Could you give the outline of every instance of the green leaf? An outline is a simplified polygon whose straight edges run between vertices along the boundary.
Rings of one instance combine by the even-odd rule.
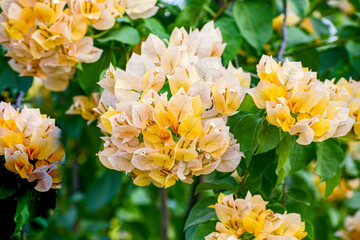
[[[241,35],[236,25],[235,21],[231,18],[220,18],[215,22],[215,26],[220,28],[223,38],[224,42],[227,44],[223,54],[222,56],[225,64],[226,64],[237,56],[238,52],[240,49],[242,44],[242,40]]]
[[[305,11],[309,6],[309,2],[306,0],[290,0],[289,3],[292,9],[295,13],[297,16],[302,17],[304,16]]]
[[[217,198],[213,196],[209,197],[208,197],[201,200],[193,206],[186,221],[184,229],[185,230],[192,226],[209,221],[212,218],[216,216],[215,210],[213,208],[209,208],[210,205],[214,205],[217,201]]]
[[[293,197],[295,199],[301,202],[308,204],[310,203],[310,198],[306,191],[301,190],[303,189],[295,188],[294,187],[289,189],[288,188],[287,193],[288,195]]]
[[[115,171],[106,169],[93,183],[87,195],[87,200],[86,204],[91,211],[95,211],[101,208],[111,201],[116,195],[120,189],[122,184],[122,173]]]
[[[267,209],[271,209],[273,212],[277,213],[284,214],[285,211],[286,213],[286,208],[281,204],[277,202],[271,202],[267,205]]]
[[[359,69],[360,67],[360,43],[358,42],[350,41],[346,43],[346,49],[348,52],[351,64],[352,64],[355,69]]]
[[[217,182],[212,183],[208,183],[204,182],[202,183],[201,183],[196,187],[195,194],[196,195],[201,192],[207,190],[228,190],[233,192],[234,194],[235,192],[235,190],[233,185],[227,182],[221,182],[215,183]]]
[[[16,212],[14,217],[14,221],[16,222],[15,234],[16,233],[21,230],[23,226],[27,221],[30,215],[29,213],[28,204],[28,196],[27,191],[17,198],[17,205]]]
[[[210,221],[210,222],[202,224],[199,225],[194,234],[192,240],[204,240],[207,235],[211,234],[211,233],[216,231],[215,226],[216,228],[216,221]]]
[[[303,239],[306,240],[313,240],[315,237],[314,228],[313,224],[309,221],[304,219],[301,220],[305,222],[305,231],[309,234]]]
[[[304,168],[316,157],[315,152],[315,144],[313,143],[309,145],[301,145],[299,144],[295,141],[293,141],[289,157],[289,160],[291,168],[291,173],[293,173],[300,170]]]
[[[262,177],[262,176],[272,164],[275,158],[275,150],[274,150],[264,153],[255,155],[252,160],[247,170],[250,175],[249,178],[252,182],[256,181],[257,179]]]
[[[303,30],[298,27],[288,27],[287,32],[288,43],[287,47],[289,48],[289,47],[302,44],[306,44],[314,41],[316,36],[314,35],[310,35],[306,34]]]
[[[262,127],[258,134],[257,138],[259,143],[256,153],[257,154],[268,152],[270,150],[275,148],[280,142],[280,135],[279,128],[270,124],[266,119],[264,119],[262,125]]]
[[[316,173],[320,176],[322,181],[325,181],[334,177],[338,172],[345,157],[344,151],[343,151],[336,139],[330,139],[323,142],[320,142],[316,144],[317,163],[316,169]]]
[[[18,187],[18,176],[10,172],[6,169],[4,165],[5,161],[3,156],[0,156],[0,200],[3,199],[7,198],[13,195],[16,191]]]
[[[326,183],[325,198],[326,198],[331,195],[331,194],[337,185],[339,184],[341,176],[341,168],[339,168],[338,171],[335,176],[327,180],[326,179]]]
[[[247,94],[241,104],[238,111],[240,112],[242,111],[250,113],[254,113],[255,114],[260,112],[261,110],[258,109],[252,97],[248,94]]]
[[[289,135],[285,135],[285,136],[280,143],[279,146],[278,150],[279,158],[278,164],[276,170],[276,174],[278,175],[277,186],[283,182],[285,178],[289,174],[291,170],[291,166],[289,160],[289,156],[292,143],[294,141],[294,137]]]
[[[140,41],[141,40],[140,36],[138,32],[135,28],[129,26],[125,26],[121,28],[116,30],[111,31],[108,35],[97,40],[102,43],[103,43],[111,41],[116,41],[121,42],[125,44],[128,44],[133,46],[137,45]]]
[[[258,1],[243,1],[239,2],[236,2],[233,9],[233,13],[235,21],[242,35],[248,43],[256,49],[259,53],[263,49],[263,45],[270,40],[272,33],[272,17],[271,10],[268,4],[264,2]]]
[[[162,39],[169,39],[169,37],[170,37],[165,28],[160,21],[155,18],[146,18],[148,19],[144,19],[145,25],[145,27],[149,29],[151,32],[152,33]]]
[[[0,91],[1,91],[8,88],[12,90],[13,89],[18,89],[16,90],[27,92],[27,91],[31,86],[33,81],[33,77],[28,76],[24,77],[20,77],[18,73],[11,69],[11,68],[8,63],[9,58],[4,57],[0,55]]]
[[[245,156],[246,165],[249,166],[252,156],[254,153],[258,145],[257,137],[261,127],[262,119],[257,116],[258,115],[253,114],[249,114],[239,120],[234,124],[230,126],[230,130],[234,135],[235,139],[240,143],[241,149]]]
[[[111,62],[114,66],[115,64],[115,56],[113,52],[109,49],[108,49],[106,50],[105,50],[102,56],[97,62],[88,64],[84,64],[84,63],[79,66],[78,67],[76,78],[78,80],[79,84],[85,93],[89,96],[93,92],[95,92],[98,87],[99,87],[97,83],[101,77],[101,72],[102,74],[103,70],[109,68]]]

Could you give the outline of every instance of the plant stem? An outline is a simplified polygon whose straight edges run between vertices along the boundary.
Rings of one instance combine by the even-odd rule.
[[[218,19],[224,11],[228,8],[230,4],[233,0],[228,0],[218,11],[215,15],[212,20],[214,21]]]
[[[284,12],[284,19],[282,25],[282,41],[279,52],[278,53],[277,57],[278,61],[282,61],[283,60],[283,56],[285,52],[286,47],[288,39],[287,38],[287,28],[286,24],[287,16],[287,0],[283,0],[284,9],[283,14]]]
[[[23,101],[24,93],[23,91],[20,91],[15,102],[15,109],[20,109],[22,101]]]
[[[169,210],[167,206],[167,200],[168,198],[167,191],[165,188],[161,188],[160,190],[161,206],[161,213],[162,217],[161,228],[161,240],[167,240],[167,235],[169,223]]]
[[[246,172],[243,177],[240,185],[237,191],[237,197],[239,197],[241,191],[246,179],[248,175],[248,172]]]
[[[90,36],[94,39],[97,39],[107,34],[108,32],[109,34],[109,30],[105,30],[107,31],[103,31],[97,34],[93,34]]]
[[[283,186],[282,185],[283,189],[283,194],[282,205],[285,206],[287,196],[286,191],[286,184],[284,179]]]
[[[293,56],[308,50],[319,47],[323,47],[333,45],[339,46],[344,44],[348,41],[352,40],[355,41],[360,40],[360,35],[356,35],[356,36],[351,37],[337,40],[332,42],[328,42],[316,43],[310,44],[296,50],[287,54],[284,55],[289,56]]]

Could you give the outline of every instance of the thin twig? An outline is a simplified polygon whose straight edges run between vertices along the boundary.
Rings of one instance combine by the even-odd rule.
[[[77,159],[73,159],[72,164],[71,162],[72,168],[72,194],[75,195],[79,190],[79,168],[78,164]],[[77,231],[77,222],[75,221],[73,228],[74,232]],[[72,205],[74,207],[77,209],[77,203],[75,202],[73,202]]]
[[[25,233],[23,229],[21,231],[21,240],[25,240]]]
[[[235,60],[235,66],[237,69],[240,68],[239,61],[238,57],[236,56],[234,60]]]
[[[165,188],[161,188],[160,190],[161,206],[161,213],[162,217],[161,226],[161,240],[167,240],[167,235],[169,223],[169,211],[167,205],[167,200],[168,196],[167,195],[167,191]]]
[[[246,179],[248,175],[248,173],[246,172],[243,177],[240,185],[237,191],[237,197],[239,197],[241,191]]]
[[[218,19],[224,11],[228,8],[230,4],[233,0],[227,0],[227,1],[218,11],[215,15],[212,20],[214,21]]]
[[[260,79],[260,78],[257,74],[249,72],[247,73],[250,73],[251,77],[255,78]]]
[[[283,194],[282,205],[285,206],[287,195],[286,190],[287,192],[286,188],[286,184],[284,179],[283,186]]]
[[[287,0],[283,0],[284,10],[284,19],[282,25],[282,41],[279,52],[277,57],[278,61],[282,61],[283,59],[283,55],[284,55],[287,43],[287,28],[286,24],[287,16]]]
[[[20,91],[15,102],[15,109],[20,109],[23,99],[24,95],[24,92],[22,91]]]
[[[314,43],[303,46],[305,47],[297,48],[296,50],[286,54],[284,55],[288,56],[293,56],[308,50],[320,47],[330,46],[333,45],[340,46],[344,45],[348,41],[355,41],[360,40],[360,35],[357,35],[352,37],[346,38],[341,38],[337,40],[332,42],[328,42]]]

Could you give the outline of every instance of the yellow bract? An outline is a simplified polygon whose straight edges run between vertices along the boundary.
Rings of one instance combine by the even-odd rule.
[[[218,198],[218,202],[215,207],[216,214],[220,221],[216,225],[217,232],[212,233],[205,237],[206,240],[229,239],[239,239],[245,233],[253,236],[255,240],[278,239],[285,237],[300,239],[306,238],[307,234],[305,231],[305,222],[301,222],[301,218],[299,214],[291,213],[277,214],[273,213],[270,209],[266,210],[266,203],[260,195],[251,196],[249,192],[245,199],[238,199],[234,200],[233,195],[225,195],[221,193]]]
[[[353,113],[360,108],[360,104],[350,100],[349,99],[350,92],[358,92],[350,87],[346,80],[339,80],[339,86],[330,81],[321,82],[316,77],[316,73],[311,72],[308,68],[303,68],[300,62],[291,62],[287,60],[282,65],[278,63],[271,57],[263,55],[257,67],[258,74],[260,78],[259,84],[249,92],[258,108],[262,109],[266,108],[267,114],[267,120],[272,124],[281,128],[284,132],[288,132],[292,135],[300,134],[297,140],[298,144],[307,145],[314,141],[320,142],[332,137],[338,137],[346,135],[351,129],[354,122],[354,118]],[[355,132],[359,130],[354,127]]]
[[[63,147],[60,142],[60,131],[55,125],[55,121],[49,118],[45,115],[41,115],[39,109],[29,109],[26,107],[19,113],[9,104],[0,101],[0,156],[4,156],[6,169],[20,176],[21,178],[26,179],[30,182],[37,181],[35,189],[41,192],[45,192],[52,188],[59,188],[61,181],[61,174],[56,172],[54,169],[60,167],[60,163],[63,161],[65,152]],[[51,177],[56,173],[56,180]]]

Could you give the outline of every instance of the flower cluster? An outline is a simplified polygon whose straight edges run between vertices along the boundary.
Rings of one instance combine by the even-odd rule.
[[[267,202],[264,201],[260,195],[252,196],[249,192],[245,199],[234,199],[232,194],[227,196],[221,193],[218,198],[218,202],[215,206],[217,216],[220,221],[216,226],[216,230],[219,232],[214,232],[205,237],[206,240],[233,240],[242,239],[246,236],[254,237],[245,239],[264,240],[280,240],[284,239],[293,240],[302,239],[308,235],[305,231],[305,222],[301,222],[301,216],[295,213],[283,214],[273,213],[270,209],[266,209]]]
[[[164,42],[154,35],[150,35],[142,45],[142,55],[133,54],[127,65],[125,70],[115,69],[111,66],[104,79],[99,84],[104,88],[98,108],[100,115],[100,123],[99,127],[111,136],[103,137],[105,150],[99,153],[100,160],[106,167],[120,171],[131,172],[135,184],[142,186],[148,185],[152,181],[155,185],[168,187],[174,184],[179,179],[190,184],[194,175],[208,174],[216,170],[224,172],[233,171],[239,163],[243,155],[240,151],[239,146],[232,137],[226,124],[227,116],[235,113],[243,99],[250,83],[250,75],[231,66],[227,70],[222,66],[220,57],[225,47],[219,29],[215,29],[212,21],[200,31],[196,29],[188,34],[184,29],[174,29],[167,47]]]
[[[61,173],[59,168],[64,159],[64,149],[60,142],[61,130],[55,126],[55,120],[46,117],[46,115],[41,115],[39,109],[28,109],[26,106],[20,113],[13,108],[10,104],[2,102],[0,104],[0,156],[4,156],[5,160],[5,167],[10,171],[19,175],[22,179],[26,179],[30,182],[37,181],[36,190],[41,192],[45,192],[52,188],[57,189],[61,187]]]
[[[30,1],[22,0],[3,0],[1,3],[2,12],[0,16],[0,43],[4,45],[8,50],[7,56],[12,59],[8,62],[12,68],[23,76],[35,76],[43,79],[46,87],[51,90],[58,91],[62,91],[66,89],[70,79],[75,72],[76,64],[82,62],[89,63],[96,62],[100,57],[103,51],[93,46],[93,38],[85,36],[90,23],[95,29],[102,30],[111,28],[115,22],[114,18],[121,15],[126,11],[130,17],[136,18],[145,16],[145,17],[153,15],[158,9],[155,7],[156,1],[133,0],[128,2],[121,0],[34,0]]]
[[[260,109],[266,109],[267,113],[267,120],[273,125],[280,127],[284,132],[288,132],[292,135],[299,134],[298,143],[304,145],[310,144],[312,141],[319,142],[327,139],[346,135],[351,129],[354,123],[354,119],[349,116],[350,110],[345,101],[337,100],[333,98],[334,90],[322,82],[317,79],[316,74],[303,67],[300,62],[291,62],[286,60],[283,66],[270,57],[264,55],[257,66],[257,71],[260,78],[259,84],[254,88],[249,91],[256,105]]]
[[[345,219],[345,224],[344,222],[345,228],[346,229],[341,230],[336,232],[335,235],[343,240],[360,240],[360,210],[356,212],[356,213],[353,217],[351,216],[347,216]]]
[[[66,111],[66,114],[73,115],[81,115],[83,119],[88,120],[88,124],[89,124],[98,119],[99,115],[94,109],[98,106],[100,98],[100,93],[96,92],[91,95],[90,99],[86,96],[81,95],[73,97],[73,102],[74,102],[70,107],[70,109]]]
[[[325,80],[325,85],[332,90],[331,100],[336,101],[342,101],[347,103],[347,107],[350,109],[349,116],[356,121],[355,122],[353,128],[354,132],[359,139],[360,137],[360,83],[352,80],[348,81],[342,77],[335,85],[335,80],[328,81],[330,80]]]

